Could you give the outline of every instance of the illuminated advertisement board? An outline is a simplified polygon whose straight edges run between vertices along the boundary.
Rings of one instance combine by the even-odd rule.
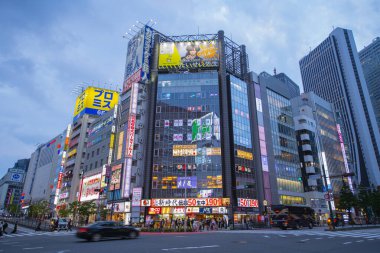
[[[179,189],[182,188],[197,188],[197,178],[196,176],[192,176],[190,177],[178,177],[177,180],[177,186]]]
[[[196,145],[173,145],[173,154],[172,152],[173,157],[182,156],[182,157],[187,156],[196,156],[200,155],[200,156],[204,155],[211,156],[220,156],[221,154],[221,148],[216,147],[210,148],[202,147],[204,148],[199,148],[198,149]]]
[[[180,199],[152,199],[151,201],[151,205],[152,207],[171,206],[175,207],[176,206],[222,206],[223,200],[222,202],[222,198],[190,198],[184,199],[178,198]]]
[[[258,200],[256,199],[252,199],[238,198],[237,201],[238,199],[237,203],[238,201],[238,207],[253,207],[258,208]]]
[[[111,176],[110,189],[111,191],[120,189],[121,174],[122,164],[119,164],[112,167],[112,172]]]
[[[90,136],[98,132],[106,126],[112,124],[113,118],[113,116],[110,116],[110,117],[98,123],[94,126],[88,130],[88,136]]]
[[[20,173],[11,173],[10,176],[10,180],[14,182],[22,182],[24,174]]]
[[[101,173],[88,177],[84,178],[83,181],[82,185],[80,201],[87,201],[97,199],[99,198],[99,191],[96,191],[96,189],[99,190],[101,186]]]
[[[218,66],[219,62],[219,55],[217,43],[216,41],[193,41],[191,42],[166,42],[160,43],[159,62],[159,68],[175,67],[178,68],[189,68],[210,67],[214,67]]]
[[[194,119],[191,124],[192,130],[192,134],[191,138],[192,142],[203,140],[212,140],[213,136],[216,140],[220,140],[220,120],[218,116],[213,112],[211,112],[207,114],[198,119]]]
[[[237,149],[236,152],[237,150],[237,154],[236,156],[240,158],[249,160],[253,160],[253,154],[251,152],[247,152],[242,150]]]
[[[140,202],[142,198],[142,188],[140,187],[136,188],[133,188],[132,193],[132,206],[140,206]]]
[[[74,112],[74,121],[84,114],[101,115],[110,110],[118,103],[119,93],[116,91],[100,88],[92,87],[88,87],[82,94],[77,97]]]
[[[152,52],[154,31],[150,26],[144,26],[128,43],[127,55],[126,64],[125,75],[123,87],[123,93],[127,92],[131,88],[132,84],[138,82],[142,81],[144,82],[149,79],[150,75],[150,60]]]

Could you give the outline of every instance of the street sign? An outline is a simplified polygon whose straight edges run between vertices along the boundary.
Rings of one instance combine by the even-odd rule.
[[[328,193],[327,192],[324,196],[325,200],[329,201],[330,199],[330,194]]]

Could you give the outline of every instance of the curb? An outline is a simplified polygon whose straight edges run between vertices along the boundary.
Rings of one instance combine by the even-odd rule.
[[[358,230],[367,229],[371,229],[380,228],[380,225],[375,225],[377,226],[370,226],[354,227],[349,227],[341,228],[333,230],[325,229],[325,231],[335,232],[342,231]]]

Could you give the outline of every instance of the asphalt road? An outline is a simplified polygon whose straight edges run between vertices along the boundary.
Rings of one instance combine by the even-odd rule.
[[[378,253],[380,248],[380,229],[353,231],[337,234],[330,232],[306,230],[300,231],[248,231],[205,232],[196,234],[192,233],[183,234],[179,233],[173,234],[143,234],[137,239],[128,239],[124,240],[118,239],[108,240],[104,240],[97,242],[89,242],[82,240],[76,238],[74,234],[70,232],[38,233],[21,231],[18,235],[8,236],[0,238],[0,252],[13,253],[78,253],[93,253],[102,252],[111,253],[132,252],[136,253],[143,252],[183,252],[212,253],[231,252],[235,253],[240,252],[260,253],[264,252],[273,253],[278,252],[285,253],[289,252],[296,253],[301,252],[305,253],[312,252],[330,252],[328,253],[341,252],[348,253],[353,252]]]

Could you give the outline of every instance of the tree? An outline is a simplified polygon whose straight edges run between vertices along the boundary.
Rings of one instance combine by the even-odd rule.
[[[69,207],[68,209],[66,205],[65,205],[63,206],[59,209],[58,213],[60,217],[68,217],[71,213]]]
[[[350,223],[352,219],[351,214],[351,208],[357,206],[357,200],[355,196],[350,189],[347,184],[343,181],[343,185],[341,191],[340,190],[339,201],[337,207],[340,209],[348,210],[349,217]]]
[[[16,204],[12,204],[8,205],[7,209],[10,214],[15,215],[17,214],[19,210],[18,209],[18,205]]]
[[[78,210],[80,217],[84,219],[85,220],[87,220],[90,215],[96,213],[96,204],[92,201],[88,202],[85,202],[80,205]]]
[[[372,203],[371,198],[372,192],[367,190],[369,189],[361,184],[358,189],[357,202],[357,206],[362,209],[362,210],[365,214],[366,218],[367,217],[370,221],[373,215],[372,208]]]
[[[81,203],[79,201],[75,201],[69,204],[69,208],[68,208],[70,212],[73,216],[73,220],[76,221],[77,221],[78,216],[77,218],[79,207],[80,209]]]
[[[380,192],[379,190],[375,190],[371,192],[370,197],[370,201],[372,205],[373,211],[377,217],[380,217]]]

